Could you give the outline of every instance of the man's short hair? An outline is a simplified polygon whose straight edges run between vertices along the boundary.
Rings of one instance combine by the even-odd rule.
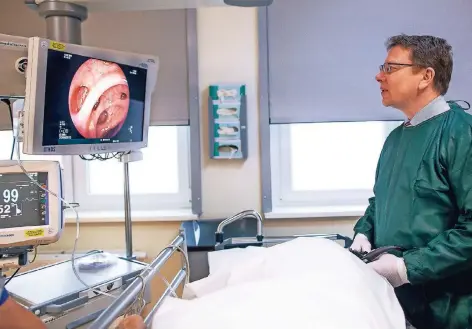
[[[387,51],[396,46],[400,46],[411,51],[411,60],[416,66],[425,68],[430,67],[435,70],[434,85],[435,89],[442,95],[446,94],[448,90],[452,74],[453,66],[452,48],[445,39],[433,36],[425,35],[409,35],[401,34],[389,38],[386,43]]]

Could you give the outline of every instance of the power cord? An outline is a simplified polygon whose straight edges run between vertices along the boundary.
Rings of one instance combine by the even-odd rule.
[[[111,153],[97,154],[92,154],[88,156],[83,155],[79,155],[79,156],[82,160],[89,161],[97,160],[104,161],[112,159],[119,159],[123,156],[132,153],[130,152],[115,152]]]
[[[20,130],[22,129],[17,129],[15,138],[16,154],[16,160],[18,164],[22,171],[31,182],[50,195],[52,195],[61,201],[69,208],[74,212],[76,220],[76,236],[74,241],[74,245],[71,258],[73,272],[77,279],[88,289],[98,294],[104,295],[110,297],[115,298],[117,297],[97,289],[92,288],[92,287],[82,280],[75,266],[77,245],[80,235],[80,224],[79,217],[78,213],[73,205],[63,198],[60,197],[54,192],[42,187],[27,171],[22,164],[20,148]],[[21,112],[20,115],[21,118]]]
[[[143,275],[146,271],[150,270],[150,263],[139,273],[138,277],[141,281],[141,289],[138,294],[134,302],[130,304],[124,313],[124,317],[136,314],[140,315],[144,309],[145,305],[144,298],[144,293],[146,286]],[[183,249],[179,246],[167,245],[162,251],[169,249],[176,250],[180,251],[182,257],[184,261],[186,269],[186,273],[185,284],[189,284],[190,274],[190,269],[189,260],[187,255]],[[173,297],[178,298],[176,291],[172,287],[168,281],[160,271],[156,272],[165,284]]]
[[[17,268],[13,274],[8,278],[4,284],[5,287],[18,273],[20,269],[21,268]],[[34,255],[33,259],[28,263],[30,264],[34,263],[37,257],[37,247],[38,249],[37,245],[34,249]]]
[[[21,268],[17,268],[13,274],[5,281],[4,286],[6,286],[18,273],[20,269]]]
[[[76,215],[76,225],[77,223],[76,235],[71,259],[72,263],[73,271],[78,280],[87,288],[97,293],[111,297],[116,298],[115,296],[108,294],[99,290],[94,289],[82,280],[77,272],[75,264],[75,257],[78,241],[80,234],[78,213],[72,205],[72,204],[61,198],[55,193],[44,188],[36,181],[31,177],[23,166],[20,157],[21,157],[19,139],[20,129],[17,129],[17,134],[14,133],[14,125],[13,112],[11,102],[9,99],[1,99],[8,107],[12,126],[13,140],[10,160],[13,160],[14,151],[16,146],[18,164],[26,176],[36,185],[47,193],[51,194],[66,204]],[[141,271],[139,278],[141,279],[142,285],[141,290],[136,299],[130,306],[127,311],[126,314],[135,313],[140,314],[145,306],[143,302],[143,296],[146,286],[144,283],[143,275],[144,271],[149,270],[150,264]],[[125,155],[129,154],[131,152],[113,152],[115,153],[96,154],[92,154],[88,157],[80,154],[80,159],[87,161],[98,160],[103,161],[111,159],[118,159]],[[188,284],[190,275],[190,268],[188,258],[183,249],[179,247],[169,245],[164,249],[175,249],[180,251],[186,265],[186,275],[185,284]],[[158,271],[159,276],[163,281],[174,297],[178,296],[165,277]],[[19,267],[8,279],[5,283],[6,286],[18,273],[20,269]],[[37,247],[36,245],[34,258],[30,263],[34,262],[37,256]],[[140,305],[136,308],[138,302]]]

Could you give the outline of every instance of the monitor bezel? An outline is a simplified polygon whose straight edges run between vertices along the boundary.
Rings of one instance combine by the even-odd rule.
[[[47,189],[55,194],[60,198],[49,193],[48,200],[48,225],[43,225],[27,226],[4,229],[0,228],[0,248],[23,246],[30,246],[51,244],[58,241],[62,233],[64,225],[64,220],[61,197],[63,199],[62,188],[62,175],[60,163],[57,161],[33,161],[20,161],[26,172],[44,172],[48,174],[48,178]],[[0,162],[0,174],[19,173],[24,173],[17,161],[5,160]],[[37,232],[37,236],[31,234]]]
[[[159,67],[159,59],[155,56],[130,53],[107,49],[62,43],[43,38],[35,37],[29,39],[28,68],[25,107],[25,121],[23,150],[24,154],[41,155],[80,155],[132,151],[147,147],[148,141],[148,131],[150,123],[151,99],[156,86]],[[138,142],[87,144],[63,145],[43,145],[43,126],[48,52],[50,49],[83,56],[146,69],[147,71],[144,115],[143,126],[143,140]]]

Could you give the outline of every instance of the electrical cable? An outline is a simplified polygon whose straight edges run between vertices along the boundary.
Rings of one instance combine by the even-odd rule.
[[[17,268],[13,274],[8,278],[4,284],[5,287],[18,273],[20,269],[21,268]],[[34,255],[33,259],[29,262],[29,264],[33,264],[37,257],[37,251],[38,247],[36,245],[34,248]]]
[[[88,156],[83,155],[79,155],[79,156],[82,160],[89,161],[97,160],[104,161],[112,159],[119,159],[123,156],[132,153],[130,152],[112,152],[114,153],[95,154],[91,154]]]
[[[4,286],[6,286],[18,273],[20,269],[21,268],[17,268],[13,274],[5,281]]]
[[[80,222],[78,213],[72,205],[72,204],[60,197],[55,193],[43,187],[29,175],[27,171],[24,167],[21,160],[20,143],[19,134],[20,136],[20,131],[19,126],[15,136],[14,129],[13,111],[10,100],[4,99],[0,99],[9,107],[10,116],[12,125],[13,135],[12,152],[11,150],[10,160],[13,160],[14,151],[16,146],[17,163],[23,172],[34,184],[47,193],[51,194],[66,204],[68,208],[72,210],[75,215],[76,223],[76,234],[71,259],[73,271],[77,279],[87,288],[96,293],[115,298],[117,297],[93,288],[83,281],[78,273],[75,265],[77,245],[80,237]],[[125,314],[130,315],[131,313],[140,314],[145,307],[144,294],[146,286],[143,276],[145,271],[150,269],[150,264],[144,268],[138,276],[141,281],[142,287],[135,300],[128,308]],[[88,157],[81,155],[80,158],[86,161],[98,160],[103,161],[115,158],[118,159],[124,155],[131,153],[129,152],[113,152],[115,153],[96,154],[92,154]],[[175,249],[180,251],[185,262],[186,274],[185,284],[189,284],[190,273],[190,269],[188,257],[182,247],[169,245],[164,249]],[[157,273],[166,285],[173,297],[178,297],[176,292],[159,270]],[[6,286],[15,275],[19,272],[20,268],[19,267],[5,283]],[[37,246],[35,246],[35,254],[33,259],[30,263],[35,261],[37,254]],[[135,304],[139,302],[139,307]]]
[[[79,281],[88,289],[98,294],[104,295],[110,297],[115,298],[117,297],[94,288],[88,285],[80,276],[77,270],[75,265],[76,257],[76,251],[78,242],[80,235],[80,222],[78,213],[71,203],[57,195],[58,194],[43,187],[37,181],[32,178],[24,167],[21,160],[20,144],[19,139],[20,129],[17,129],[16,138],[16,151],[17,161],[18,165],[26,176],[30,179],[31,182],[47,193],[54,196],[65,204],[66,204],[68,208],[72,210],[75,216],[76,222],[76,234],[71,259],[72,267],[74,274]]]
[[[180,251],[182,258],[184,259],[186,272],[185,285],[189,283],[190,275],[190,266],[188,257],[184,250],[180,246],[175,246],[169,245],[163,249],[175,249],[179,251]],[[178,298],[176,291],[172,289],[171,285],[163,275],[158,270],[158,274],[160,277],[170,290],[172,295],[177,298]]]
[[[129,305],[124,313],[125,317],[131,315],[136,314],[140,315],[146,305],[144,301],[144,294],[146,286],[143,274],[151,268],[149,263],[140,273],[138,277],[141,281],[141,289],[138,294],[135,301]],[[183,249],[179,246],[167,245],[162,251],[169,249],[176,250],[180,251],[182,257],[185,263],[186,276],[185,281],[185,285],[189,283],[190,275],[190,268],[188,256]],[[172,287],[168,281],[160,271],[157,271],[157,273],[161,279],[165,284],[173,297],[178,298],[176,291]],[[136,305],[136,303],[140,303],[140,305]]]

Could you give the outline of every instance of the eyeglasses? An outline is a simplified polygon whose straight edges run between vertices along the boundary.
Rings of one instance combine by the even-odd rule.
[[[387,73],[392,73],[392,72],[396,66],[405,67],[411,67],[415,66],[415,64],[407,63],[398,63],[388,62],[379,66],[380,71],[389,74]],[[401,68],[396,68],[399,69]]]

